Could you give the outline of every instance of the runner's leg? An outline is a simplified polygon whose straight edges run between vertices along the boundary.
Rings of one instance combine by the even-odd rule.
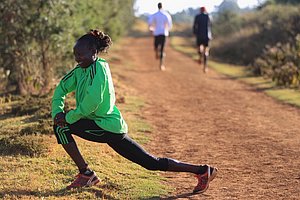
[[[203,64],[202,63],[204,56],[204,48],[203,44],[200,44],[199,47],[199,51],[198,49],[199,55],[199,64]]]
[[[209,54],[209,49],[208,42],[210,41],[207,40],[204,46],[204,52],[203,56],[204,60],[204,67],[203,65],[204,69],[203,67],[204,73],[206,73],[208,69],[207,66],[207,62]]]
[[[163,72],[165,69],[164,61],[165,55],[164,49],[166,40],[166,36],[162,35],[159,36],[160,50],[160,68]]]
[[[155,58],[158,59],[159,59],[159,51],[158,46],[159,48],[159,37],[158,36],[154,36],[154,44]]]
[[[200,37],[197,36],[196,39],[196,44],[198,56],[198,63],[201,64],[202,63],[201,48],[201,41]]]
[[[203,72],[206,73],[207,71],[207,59],[206,52],[206,48],[204,45],[203,58],[204,62],[203,63]]]

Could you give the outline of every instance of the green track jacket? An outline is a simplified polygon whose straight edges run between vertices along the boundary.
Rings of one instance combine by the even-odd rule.
[[[57,113],[64,112],[64,101],[67,94],[75,90],[76,105],[76,109],[69,111],[66,115],[66,120],[70,125],[76,122],[80,119],[90,119],[95,121],[98,126],[105,130],[118,134],[127,133],[128,129],[127,125],[120,112],[115,105],[115,93],[111,74],[108,63],[103,59],[97,57],[97,60],[88,67],[84,68],[77,66],[65,75],[61,80],[59,84],[56,88],[52,100],[52,118],[54,118]]]

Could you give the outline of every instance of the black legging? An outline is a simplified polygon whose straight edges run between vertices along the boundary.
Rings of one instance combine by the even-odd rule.
[[[106,143],[112,148],[119,154],[131,161],[149,170],[155,170],[166,171],[168,168],[168,158],[158,158],[151,155],[147,152],[138,144],[133,140],[126,134],[118,134],[109,132],[104,130],[97,125],[93,120],[82,119],[74,123],[62,128],[54,125],[54,130],[57,140],[59,144],[67,144],[74,141],[72,134],[74,134],[84,139],[91,141],[102,143]]]
[[[157,52],[158,47],[160,47],[160,58],[162,61],[164,54],[164,48],[166,40],[166,36],[164,35],[157,35],[159,36],[155,36],[154,41],[154,47]]]

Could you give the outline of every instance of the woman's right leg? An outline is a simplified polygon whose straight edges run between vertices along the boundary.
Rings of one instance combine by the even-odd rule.
[[[70,134],[70,129],[68,126],[64,127],[61,127],[54,125],[54,130],[57,140],[58,144],[61,144],[64,149],[75,163],[78,168],[80,172],[82,172],[86,171],[87,167],[87,164],[81,154],[74,139],[73,138],[71,132]]]

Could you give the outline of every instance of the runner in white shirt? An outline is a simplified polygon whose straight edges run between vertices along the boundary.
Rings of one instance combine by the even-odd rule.
[[[160,69],[164,71],[165,69],[164,62],[164,58],[166,55],[164,52],[164,48],[166,40],[166,37],[169,36],[169,31],[172,27],[172,19],[169,13],[163,10],[162,7],[162,3],[158,3],[158,12],[157,12],[150,16],[148,20],[149,30],[153,33],[154,37],[154,47],[156,58],[156,59],[160,59]]]

